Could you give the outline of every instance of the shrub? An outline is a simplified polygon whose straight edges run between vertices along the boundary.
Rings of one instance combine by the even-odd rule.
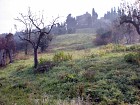
[[[106,45],[108,43],[104,40],[100,38],[102,37],[96,36],[96,39],[94,39],[93,43],[98,46],[101,45]]]
[[[140,64],[140,53],[134,52],[130,52],[132,53],[128,53],[128,54],[124,56],[124,60],[127,62],[132,63]]]
[[[134,58],[135,58],[135,54],[134,53],[130,53],[124,56],[124,60],[127,62],[131,62],[131,63],[135,61]]]
[[[55,65],[56,64],[52,61],[45,61],[45,60],[41,63],[40,64],[35,70],[35,73],[43,73],[48,71],[54,67]]]
[[[95,45],[105,45],[112,42],[112,32],[108,30],[102,29],[103,28],[97,30],[97,34],[98,34],[95,39],[94,42]]]
[[[53,58],[53,61],[57,63],[61,63],[60,62],[72,60],[72,55],[68,54],[70,53],[66,54],[63,52],[59,52],[55,54]]]
[[[48,60],[41,57],[39,60],[39,65],[42,65],[48,61]]]

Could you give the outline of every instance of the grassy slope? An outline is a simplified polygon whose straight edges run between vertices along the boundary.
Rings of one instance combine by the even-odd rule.
[[[133,82],[140,79],[140,69],[138,65],[134,65],[126,63],[123,58],[124,56],[124,52],[108,53],[93,57],[88,56],[98,50],[94,48],[88,48],[88,50],[82,50],[76,51],[72,49],[65,52],[68,52],[74,56],[74,60],[66,62],[63,62],[48,72],[43,74],[34,74],[32,68],[32,58],[25,60],[19,60],[12,64],[10,64],[5,68],[0,68],[0,82],[3,86],[0,86],[0,104],[11,105],[16,103],[18,105],[55,105],[62,102],[59,99],[65,99],[65,100],[73,98],[80,96],[90,103],[90,100],[92,100],[92,104],[109,105],[127,105],[127,103],[138,104],[140,101],[140,95],[139,90],[137,86],[138,85]],[[57,45],[61,48],[61,47],[66,45],[70,47],[72,43],[76,46],[78,45],[75,43],[85,44],[88,40],[87,36],[90,37],[94,37],[90,35],[84,36],[86,35],[81,36],[77,35],[69,35],[67,36],[59,36],[56,38],[58,42],[54,41],[51,46]],[[48,54],[40,54],[40,57],[47,58]],[[89,93],[92,99],[87,98]],[[66,105],[68,105],[68,102],[63,102]],[[89,43],[92,41],[89,37]],[[43,104],[44,101],[47,104]],[[54,48],[56,52],[56,47]],[[49,54],[51,56],[54,54]],[[74,103],[70,105],[75,105]],[[100,50],[97,51],[101,52]]]
[[[84,33],[86,34],[82,33],[84,34],[72,34],[62,35],[54,37],[54,39],[51,44],[51,46],[53,49],[54,50],[63,50],[61,49],[66,50],[68,50],[82,48],[80,49],[84,48],[83,49],[85,48],[92,47],[92,41],[95,36],[94,34],[88,34]]]

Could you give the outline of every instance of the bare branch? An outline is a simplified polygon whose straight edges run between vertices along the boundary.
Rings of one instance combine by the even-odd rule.
[[[32,19],[30,15],[29,18],[33,25],[40,31],[42,30],[35,24],[33,19]]]
[[[134,21],[125,19],[126,20],[121,21],[120,24],[127,23],[129,23],[133,25],[136,29],[139,35],[140,35],[139,24],[136,24]]]
[[[55,24],[55,23],[59,17],[58,17],[54,19],[52,24],[48,32],[44,32],[47,34],[49,34],[50,33],[52,29]]]
[[[35,43],[28,39],[24,38],[19,35],[17,36],[22,40],[29,42],[31,44],[33,45],[31,46],[35,46]]]
[[[127,3],[124,1],[123,2],[124,6],[123,4],[121,8],[122,8],[122,11],[120,11],[121,13],[120,20],[120,24],[127,23],[128,23],[132,24],[135,28],[138,34],[140,35],[140,15],[139,6],[135,4],[139,4],[139,0],[133,4]]]
[[[53,22],[51,26],[48,27],[50,27],[48,32],[44,32],[46,31],[44,30],[40,27],[40,25],[44,26],[42,27],[45,28],[44,25],[44,21],[43,23],[44,19],[43,15],[42,13],[42,17],[37,18],[36,15],[33,15],[30,10],[30,9],[29,7],[28,14],[29,15],[25,16],[23,14],[19,14],[21,15],[21,18],[19,18],[15,19],[23,23],[26,27],[25,32],[23,34],[28,36],[22,37],[19,35],[18,35],[20,39],[28,42],[31,44],[34,50],[34,67],[36,68],[38,64],[38,62],[37,51],[40,43],[43,37],[46,33],[48,35],[51,31],[53,27],[54,26],[56,21],[59,17],[57,17],[57,18],[53,20]],[[35,36],[36,40],[36,41],[31,40],[31,39],[30,37],[32,33],[36,34],[38,37],[36,38]],[[35,27],[35,30],[32,30],[33,27]],[[48,36],[47,37],[48,39]]]
[[[20,22],[21,22],[26,25],[26,22],[21,19],[17,17],[18,18],[14,19]]]
[[[40,24],[42,24],[44,28],[44,22],[43,23],[44,18],[42,13],[42,17],[40,21]]]

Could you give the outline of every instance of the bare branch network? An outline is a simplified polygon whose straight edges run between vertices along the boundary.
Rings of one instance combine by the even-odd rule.
[[[140,10],[139,3],[140,5],[139,1],[137,2],[134,3],[136,4],[123,3],[122,6],[122,10],[120,10],[120,24],[127,23],[129,23],[133,25],[136,29],[139,35],[140,35]],[[139,6],[136,5],[137,3],[138,5]]]
[[[14,20],[16,20],[23,24],[24,26],[25,24],[25,28],[23,32],[22,31],[22,35],[23,36],[19,35],[19,38],[24,41],[26,41],[31,44],[34,50],[34,66],[36,69],[38,65],[38,61],[37,54],[38,48],[40,44],[43,37],[45,36],[48,38],[46,39],[51,41],[50,36],[49,36],[52,29],[56,22],[59,17],[55,18],[52,23],[52,24],[47,26],[46,28],[45,25],[43,13],[41,16],[37,17],[37,15],[33,15],[33,14],[30,10],[30,9],[29,7],[28,13],[27,15],[23,15],[21,12],[20,17],[20,18],[18,17]],[[30,36],[33,35],[33,37]]]
[[[21,40],[25,40],[32,44],[33,45],[35,45],[35,42],[31,42],[31,39],[30,39],[26,37],[23,37],[26,35],[31,36],[31,34],[35,34],[40,36],[38,37],[43,37],[45,35],[50,33],[54,25],[56,25],[56,22],[59,17],[59,15],[57,18],[53,19],[53,21],[51,25],[47,25],[45,28],[44,17],[42,13],[40,17],[39,15],[38,17],[32,13],[31,12],[30,8],[29,7],[28,14],[26,15],[22,15],[24,14],[20,13],[20,17],[17,17],[15,20],[19,21],[20,23],[24,24],[25,28],[25,29],[22,33],[22,37],[20,34],[19,37]],[[38,33],[44,33],[42,34],[38,35],[40,34]],[[47,28],[47,30],[44,29]]]

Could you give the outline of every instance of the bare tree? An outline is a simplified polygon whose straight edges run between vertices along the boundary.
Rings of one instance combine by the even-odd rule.
[[[29,16],[24,16],[21,12],[20,14],[20,18],[18,17],[14,20],[16,20],[24,24],[25,25],[25,29],[24,32],[21,33],[24,35],[25,39],[31,40],[31,31],[33,26],[32,22],[28,19],[28,17]],[[28,53],[28,49],[29,45],[28,41],[24,40],[25,48],[25,55],[29,54]],[[28,15],[30,14],[30,9],[28,12]],[[17,30],[16,24],[15,26],[16,30]]]
[[[133,3],[126,2],[123,0],[123,3],[121,4],[120,15],[120,22],[121,24],[125,23],[129,23],[133,25],[136,29],[137,32],[140,36],[140,1],[138,0],[135,1],[137,2]]]
[[[119,18],[115,18],[117,19],[113,21],[112,24],[112,28],[111,29],[113,33],[113,42],[117,43],[118,44],[122,43],[125,44],[131,44],[138,41],[135,40],[138,38],[136,38],[138,35],[133,25],[129,23],[121,24],[120,26],[120,22]]]
[[[33,12],[32,14],[29,8],[28,13],[27,15],[20,14],[22,18],[17,17],[16,20],[20,22],[26,26],[24,27],[26,27],[24,32],[26,32],[22,34],[27,35],[27,37],[22,37],[20,34],[19,37],[20,39],[26,41],[32,45],[34,52],[34,68],[37,68],[38,64],[38,51],[39,45],[41,41],[41,40],[45,35],[48,39],[48,41],[50,37],[50,33],[52,29],[55,24],[56,20],[60,17],[55,18],[50,26],[49,24],[47,30],[49,31],[46,31],[44,24],[44,20],[43,13],[41,17],[37,17],[36,15],[33,15]],[[37,35],[35,36],[36,40],[34,40],[31,38],[31,34]]]

